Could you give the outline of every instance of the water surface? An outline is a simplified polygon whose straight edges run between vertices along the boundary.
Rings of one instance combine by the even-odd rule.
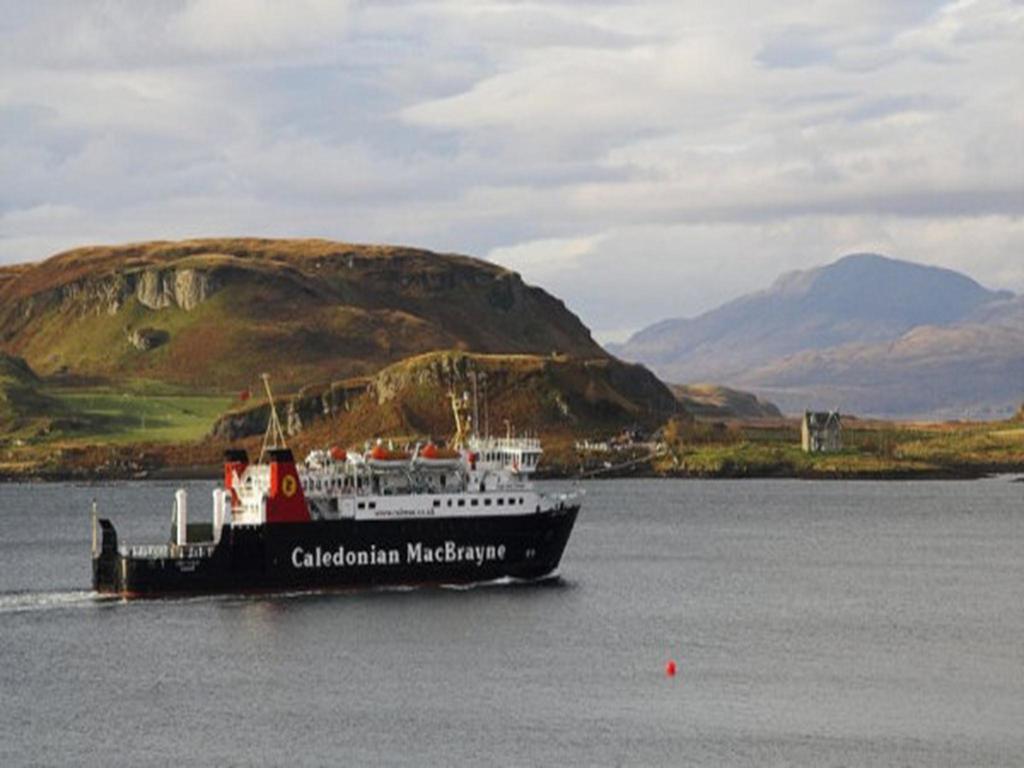
[[[556,581],[545,585],[129,602],[96,599],[89,591],[89,506],[92,497],[115,520],[123,541],[144,542],[166,538],[170,523],[171,483],[0,485],[0,765],[212,764],[541,765],[1024,765],[1024,484],[996,478],[977,482],[611,481],[586,483],[586,502]],[[205,514],[211,483],[189,484],[193,517]],[[678,661],[678,676],[669,680],[662,669],[670,657]]]

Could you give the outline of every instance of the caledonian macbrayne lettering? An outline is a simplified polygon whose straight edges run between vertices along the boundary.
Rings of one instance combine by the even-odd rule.
[[[395,548],[377,548],[374,544],[368,549],[354,550],[346,549],[343,545],[334,550],[322,550],[319,546],[309,552],[300,547],[295,547],[290,558],[295,569],[402,565],[402,550]],[[485,562],[502,561],[506,558],[506,545],[461,545],[449,540],[438,546],[427,546],[420,542],[410,542],[406,543],[405,562],[412,564],[472,563],[481,567]]]

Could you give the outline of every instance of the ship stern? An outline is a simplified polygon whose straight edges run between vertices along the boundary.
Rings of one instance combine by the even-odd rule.
[[[119,556],[118,552],[117,533],[112,523],[106,519],[99,519],[93,518],[92,576],[93,590],[102,593],[117,593],[122,590],[118,580],[119,570],[118,564]]]

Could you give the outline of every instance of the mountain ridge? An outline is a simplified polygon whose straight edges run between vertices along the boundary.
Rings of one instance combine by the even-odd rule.
[[[1024,300],[1008,291],[991,291],[962,273],[869,254],[851,254],[823,267],[780,275],[768,288],[739,297],[695,318],[660,321],[638,332],[625,344],[608,348],[614,354],[651,366],[661,377],[675,381],[712,380],[758,393],[791,413],[825,405],[873,415],[949,417],[1002,414],[1021,393],[1013,395],[1024,338]],[[971,386],[970,372],[975,371],[980,389]]]

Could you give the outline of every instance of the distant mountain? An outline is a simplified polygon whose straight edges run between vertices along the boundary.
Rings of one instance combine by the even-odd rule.
[[[1005,291],[990,291],[958,272],[908,263],[870,254],[855,254],[824,267],[782,276],[766,291],[747,295],[695,318],[663,321],[638,333],[625,344],[610,350],[624,358],[649,364],[662,377],[677,381],[713,381],[753,390],[790,412],[821,406],[880,416],[988,417],[1009,414],[1024,392],[1024,301]]]
[[[21,356],[42,376],[120,382],[140,379],[205,390],[245,387],[263,372],[270,372],[281,389],[350,376],[371,374],[390,363],[426,351],[455,348],[488,353],[564,354],[592,359],[606,356],[588,330],[564,304],[541,289],[524,284],[518,274],[477,259],[410,248],[351,244],[319,240],[210,239],[79,248],[38,263],[0,269],[0,351]]]

